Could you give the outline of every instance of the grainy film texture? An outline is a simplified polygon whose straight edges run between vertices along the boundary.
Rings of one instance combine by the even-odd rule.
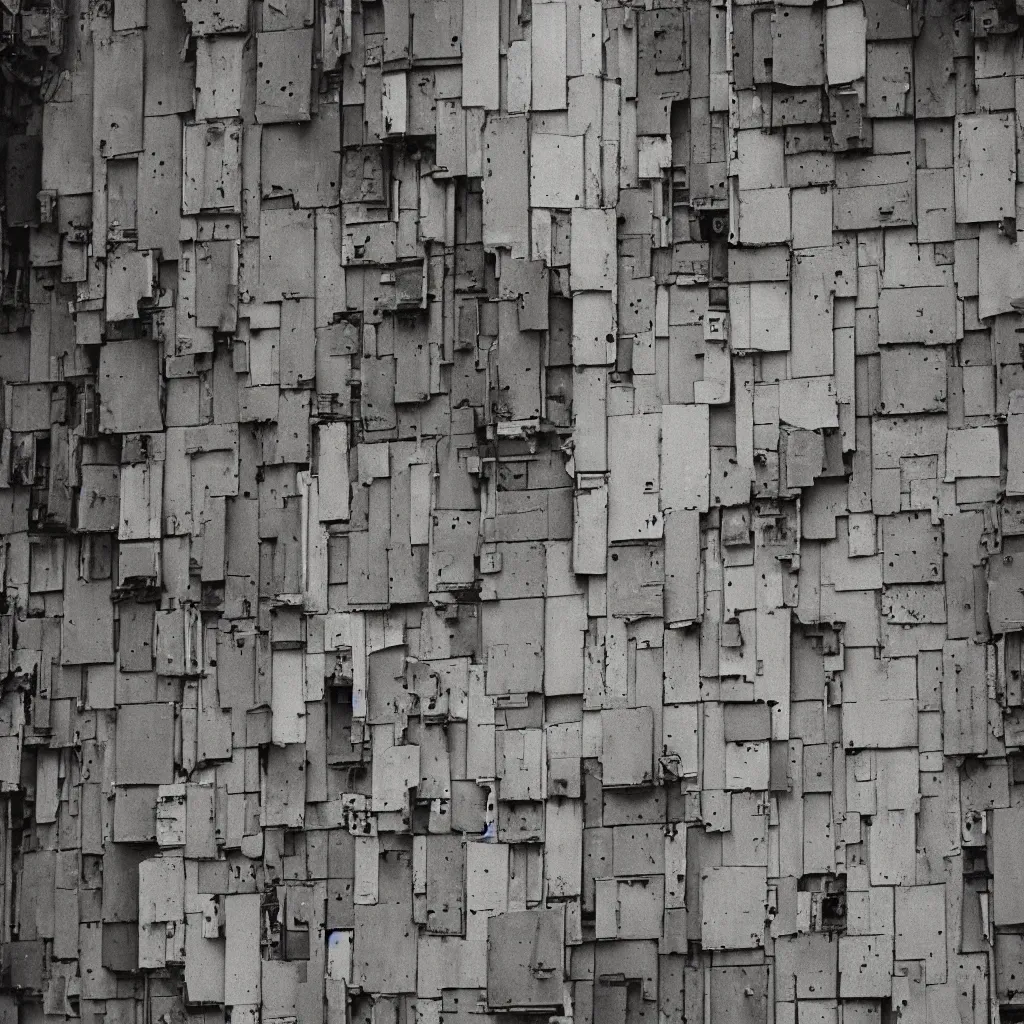
[[[1024,140],[1023,0],[845,0],[780,4],[712,0],[49,0],[1,0],[0,43],[5,190],[0,336],[0,575],[0,1024],[800,1024],[1010,1024],[1024,1020],[1024,243],[1016,217]]]

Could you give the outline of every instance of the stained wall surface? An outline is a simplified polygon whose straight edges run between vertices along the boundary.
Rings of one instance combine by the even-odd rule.
[[[6,151],[0,476],[0,740],[2,1024],[72,1020],[121,1024],[527,1024],[908,1024],[993,1024],[1024,1020],[1024,245],[1016,219],[1024,128],[1024,41],[1013,2],[811,2],[538,0],[71,0],[66,11],[4,3]]]

